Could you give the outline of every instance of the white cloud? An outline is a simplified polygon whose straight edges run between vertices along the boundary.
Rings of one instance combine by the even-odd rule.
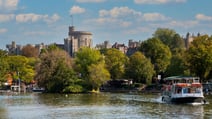
[[[178,3],[186,2],[188,0],[135,0],[133,1],[137,4],[164,4],[173,2]]]
[[[124,21],[120,23],[120,26],[125,27],[131,26],[132,24],[132,22]]]
[[[123,32],[126,34],[131,34],[132,35],[133,34],[146,33],[152,32],[152,29],[151,28],[147,26],[144,26],[140,27],[142,26],[137,26],[136,28],[132,29],[128,29]]]
[[[48,15],[46,16],[45,17],[44,21],[46,21],[48,23],[53,23],[59,20],[60,18],[61,17],[57,14],[53,14],[53,15],[49,17]]]
[[[70,10],[70,14],[80,14],[85,12],[85,9],[78,6],[73,6]]]
[[[195,16],[197,20],[202,21],[212,21],[212,16],[207,16],[203,14],[198,14]]]
[[[16,21],[22,23],[27,22],[31,22],[44,21],[48,23],[56,22],[56,21],[60,19],[59,15],[55,14],[53,16],[45,15],[36,14],[32,13],[27,13],[29,14],[20,14],[16,16]]]
[[[108,11],[106,10],[101,10],[99,11],[99,15],[100,17],[104,17],[108,16],[116,18],[115,17],[117,18],[120,17],[126,17],[135,16],[139,16],[143,13],[134,10],[127,7],[114,7],[114,8]]]
[[[13,10],[17,9],[18,4],[19,0],[0,0],[0,9],[5,10]]]
[[[8,31],[6,30],[8,29],[3,28],[0,28],[0,34],[2,34]]]
[[[115,7],[109,10],[100,10],[99,13],[99,17],[95,19],[89,20],[86,22],[90,24],[92,23],[96,25],[106,26],[106,28],[109,24],[112,28],[116,29],[123,28],[128,28],[137,27],[138,25],[145,24],[150,24],[149,22],[152,22],[150,23],[165,21],[167,22],[172,19],[164,15],[159,13],[143,13],[140,11],[135,10],[128,7]],[[133,30],[132,32],[134,32]]]
[[[19,22],[35,22],[42,19],[44,17],[46,16],[44,16],[32,13],[27,13],[29,14],[20,14],[16,16],[16,21]]]
[[[76,0],[76,2],[83,3],[96,3],[105,2],[105,0]]]
[[[174,21],[170,21],[167,25],[167,26],[174,27],[187,28],[189,28],[197,26],[199,23],[199,22],[194,20],[182,21],[178,21],[172,20]]]
[[[15,16],[14,14],[0,14],[0,22],[7,22],[12,20]]]
[[[143,19],[146,21],[162,21],[170,19],[169,18],[159,13],[146,13],[143,15]]]

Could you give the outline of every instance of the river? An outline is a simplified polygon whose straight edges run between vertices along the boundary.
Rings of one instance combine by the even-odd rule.
[[[212,96],[207,96],[206,99],[209,104],[201,105],[195,105],[181,104],[183,105],[168,104],[161,102],[161,97],[157,94],[148,94],[126,93],[111,93],[89,94],[48,94],[31,93],[27,94],[7,95],[0,95],[0,119],[140,119],[144,118],[149,119],[154,119],[158,118],[165,119],[203,119],[212,118],[212,105],[209,103],[212,103]]]

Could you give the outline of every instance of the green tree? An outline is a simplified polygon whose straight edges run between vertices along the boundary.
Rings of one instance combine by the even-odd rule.
[[[6,80],[6,75],[9,67],[8,64],[7,59],[6,61],[7,56],[7,52],[3,50],[0,49],[0,82],[5,82]]]
[[[105,68],[105,64],[103,63],[99,63],[97,64],[92,64],[91,67],[90,65],[88,69],[89,73],[89,82],[91,83],[92,87],[92,91],[96,91],[99,92],[99,89],[101,86],[102,85],[108,81],[109,79],[110,81],[110,75],[109,71]]]
[[[126,75],[130,78],[132,78],[134,82],[140,83],[144,83],[151,84],[153,75],[154,75],[154,67],[151,63],[151,61],[144,56],[141,52],[135,52],[131,57],[130,55],[130,59],[126,69]]]
[[[40,57],[40,62],[37,64],[36,69],[37,72],[36,77],[37,82],[40,87],[45,87],[46,91],[49,92],[57,93],[66,92],[73,92],[78,84],[75,85],[75,81],[78,80],[74,71],[72,67],[72,62],[70,57],[67,52],[64,51],[57,48],[53,50],[48,50],[47,48],[46,52],[43,52]],[[74,86],[72,87],[74,88],[70,88],[70,85]],[[83,90],[76,90],[80,92]]]
[[[156,74],[158,74],[162,72],[165,72],[166,69],[170,63],[171,55],[171,53],[169,47],[163,44],[159,39],[155,38],[151,38],[145,41],[141,44],[140,51],[144,53],[145,56],[151,60],[151,62],[154,66],[154,68],[156,72]]]
[[[103,57],[98,50],[92,49],[87,47],[83,47],[85,48],[82,48],[76,53],[75,62],[77,66],[78,71],[80,72],[83,79],[87,79],[89,75],[89,71],[88,70],[89,66],[91,66],[93,64],[97,64],[103,61]]]
[[[9,56],[8,55],[7,60],[9,66],[8,73],[11,73],[13,77],[13,79],[20,79],[25,82],[29,83],[30,82],[34,79],[35,72],[33,63],[32,63],[31,59],[28,58],[24,56]]]
[[[111,74],[111,78],[114,79],[116,79],[123,78],[123,77],[125,73],[125,68],[126,64],[128,61],[129,60],[127,56],[120,51],[116,49],[112,48],[110,49],[108,49],[105,54],[105,57],[106,67],[110,73]]]
[[[170,76],[185,75],[189,75],[189,72],[187,67],[186,66],[185,57],[184,59],[185,54],[183,53],[178,53],[172,56],[170,65],[168,66],[166,71],[165,74],[167,77]]]
[[[212,71],[212,37],[210,37],[206,35],[202,36],[196,37],[189,47],[189,48],[186,53],[186,58],[187,64],[191,72],[192,73],[193,73],[197,76],[199,76],[202,80],[207,79],[210,74]]]
[[[185,48],[185,45],[183,40],[180,36],[180,35],[175,32],[174,30],[166,28],[158,28],[153,35],[154,38],[158,38],[160,40],[166,45],[169,47],[172,53],[176,52],[176,50],[180,49]]]

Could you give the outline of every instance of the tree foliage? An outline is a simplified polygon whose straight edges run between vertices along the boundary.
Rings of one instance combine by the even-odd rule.
[[[212,37],[210,37],[206,35],[202,36],[200,36],[195,38],[193,42],[191,44],[187,52],[186,53],[186,58],[187,64],[191,72],[192,73],[193,73],[197,76],[198,76],[202,79],[210,78],[207,76],[210,76],[210,73],[212,73]]]
[[[31,45],[27,45],[23,47],[22,50],[22,55],[28,57],[38,57],[39,55],[39,49],[34,47]]]
[[[105,54],[105,57],[106,67],[110,73],[111,74],[111,78],[114,79],[116,79],[123,78],[123,77],[125,73],[125,68],[126,64],[128,61],[129,60],[127,56],[120,51],[116,49],[112,48],[110,49],[108,49]]]
[[[108,81],[109,79],[110,81],[110,75],[109,71],[105,68],[105,64],[103,63],[99,63],[97,64],[92,64],[91,67],[90,65],[88,69],[89,73],[89,82],[90,82],[92,86],[92,90],[100,91],[99,90],[99,89],[101,86],[102,85]]]
[[[45,87],[45,89],[49,92],[63,92],[70,84],[73,85],[75,84],[75,80],[77,80],[76,76],[73,69],[72,68],[72,62],[70,57],[67,52],[64,51],[56,48],[57,49],[51,50],[47,50],[46,52],[42,53],[40,57],[40,61],[37,65],[36,70],[37,71],[36,78],[37,82],[38,80],[38,85],[41,87]],[[70,90],[69,90],[70,92],[72,91]]]
[[[171,55],[170,48],[169,50],[168,46],[164,45],[159,39],[155,38],[150,38],[152,39],[149,39],[145,41],[141,44],[140,51],[144,53],[145,56],[151,60],[151,62],[154,66],[154,68],[157,74],[165,71],[167,67],[170,63]]]
[[[35,75],[34,66],[32,62],[35,61],[35,60],[28,58],[24,56],[9,56],[8,55],[7,60],[9,66],[8,73],[12,73],[11,74],[13,77],[13,79],[20,79],[25,82],[29,82],[28,83],[32,81],[33,80]]]
[[[130,59],[129,62],[127,66],[126,75],[130,78],[132,78],[134,82],[141,83],[145,83],[150,84],[152,82],[152,78],[154,74],[154,67],[151,63],[151,61],[144,56],[141,52],[135,52],[131,57],[130,55]]]
[[[88,70],[89,66],[91,66],[93,64],[97,64],[103,61],[103,57],[98,50],[93,49],[85,47],[83,48],[82,48],[76,53],[75,62],[77,66],[78,70],[81,74],[82,78],[85,79],[89,76],[89,72]]]
[[[7,52],[3,50],[0,50],[0,80],[1,82],[5,82],[6,80],[6,75],[9,68],[7,60],[6,61],[7,56]]]
[[[185,58],[185,54],[183,53],[178,53],[172,56],[170,65],[168,66],[166,71],[165,74],[166,76],[170,76],[185,75],[189,75],[189,72],[187,66],[186,68]]]
[[[166,45],[169,47],[172,53],[176,52],[176,50],[180,49],[185,48],[185,45],[183,40],[178,33],[177,34],[174,30],[166,28],[158,28],[153,35],[154,38],[158,38],[160,40]]]

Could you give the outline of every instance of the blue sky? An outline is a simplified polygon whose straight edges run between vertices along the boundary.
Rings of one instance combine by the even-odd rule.
[[[103,43],[106,39],[112,44],[116,42],[120,43],[124,43],[127,45],[129,39],[132,39],[136,41],[149,39],[157,28],[168,28],[173,29],[182,36],[185,36],[187,32],[196,34],[198,33],[211,35],[212,31],[212,0],[205,0],[201,1],[193,0],[0,0],[0,49],[6,49],[5,45],[9,44],[13,41],[20,45],[33,44],[38,44],[42,43],[46,44],[57,43],[64,43],[64,38],[68,37],[68,26],[72,24],[71,15],[73,15],[73,24],[76,30],[83,31],[89,31],[93,33],[93,46],[99,43]]]

